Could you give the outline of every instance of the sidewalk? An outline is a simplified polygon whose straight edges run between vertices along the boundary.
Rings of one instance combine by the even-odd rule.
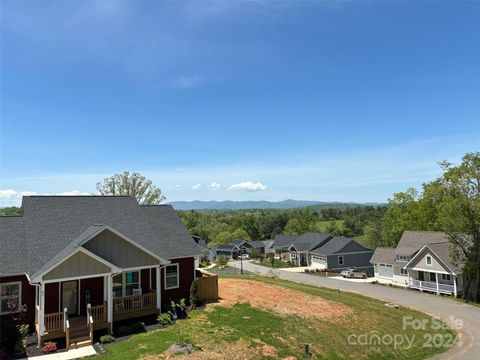
[[[22,359],[23,360],[33,359],[38,360],[70,360],[95,355],[97,354],[93,346],[88,346],[77,349],[74,349],[64,352],[35,356]]]

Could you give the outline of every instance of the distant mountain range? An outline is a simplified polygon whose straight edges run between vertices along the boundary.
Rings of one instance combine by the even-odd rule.
[[[317,201],[295,200],[290,199],[276,202],[266,201],[201,201],[197,200],[193,201],[174,201],[169,203],[177,210],[229,210],[252,209],[286,209],[310,207],[329,208],[340,208],[352,206],[370,205],[374,206],[383,205],[379,203],[365,203],[343,202],[327,202]]]

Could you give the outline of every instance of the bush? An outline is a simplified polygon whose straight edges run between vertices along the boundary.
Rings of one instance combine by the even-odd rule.
[[[218,266],[225,266],[229,263],[228,262],[225,256],[221,255],[216,258],[217,267]]]
[[[166,326],[171,324],[172,322],[171,315],[168,313],[162,313],[158,316],[157,320],[160,324]]]
[[[200,263],[200,267],[206,267],[210,265],[211,263],[209,259],[205,256],[201,258]]]
[[[100,343],[104,344],[111,343],[115,341],[115,338],[111,335],[104,335],[100,337]]]
[[[42,352],[46,354],[48,354],[53,353],[57,351],[57,346],[55,342],[49,342],[45,343],[42,349]]]
[[[198,280],[194,279],[192,283],[190,289],[190,295],[189,299],[190,301],[190,305],[193,307],[195,307],[201,304],[200,299],[198,293]]]

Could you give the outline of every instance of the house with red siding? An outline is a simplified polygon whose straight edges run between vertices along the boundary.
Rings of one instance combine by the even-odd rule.
[[[25,196],[22,200],[21,212],[19,216],[0,217],[0,324],[5,327],[11,319],[8,306],[9,302],[27,305],[26,321],[37,333],[39,346],[46,340],[65,337],[68,346],[91,344],[94,330],[105,329],[111,332],[113,324],[118,321],[157,314],[162,311],[162,306],[183,298],[188,299],[190,286],[195,276],[195,259],[202,252],[181,222],[174,209],[168,205],[141,206],[133,197],[123,196]]]

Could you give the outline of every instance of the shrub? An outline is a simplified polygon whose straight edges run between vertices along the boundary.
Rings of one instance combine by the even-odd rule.
[[[17,325],[17,328],[22,338],[24,338],[28,336],[30,332],[30,329],[29,324],[23,324],[21,325]]]
[[[203,256],[200,261],[200,267],[206,267],[210,265],[210,260],[205,256]]]
[[[172,322],[171,315],[168,313],[162,313],[158,316],[157,320],[160,324],[166,326],[171,324]]]
[[[100,337],[100,343],[104,344],[111,343],[115,341],[115,338],[111,335],[104,335]]]
[[[190,289],[190,295],[189,299],[190,301],[190,305],[193,307],[200,305],[200,299],[198,293],[198,280],[194,279],[192,283]]]
[[[42,352],[46,354],[53,353],[57,351],[57,346],[55,342],[46,342],[43,347],[42,350]]]
[[[221,255],[216,258],[217,267],[218,266],[225,266],[229,263],[228,262],[225,256]]]

